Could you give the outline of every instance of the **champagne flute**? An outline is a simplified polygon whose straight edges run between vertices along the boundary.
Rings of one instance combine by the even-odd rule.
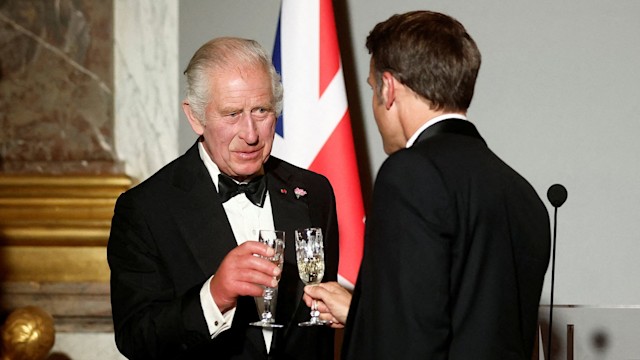
[[[282,270],[284,259],[285,235],[284,231],[272,230],[259,230],[259,242],[263,243],[274,249],[274,255],[271,257],[262,257],[275,264]],[[276,287],[265,287],[263,295],[263,300],[264,308],[259,321],[250,323],[250,325],[268,328],[280,328],[284,325],[277,324],[271,311],[271,303],[276,292]],[[275,278],[278,282],[281,276],[279,275]]]
[[[325,266],[324,261],[323,241],[322,230],[319,228],[306,228],[304,229],[299,229],[295,231],[295,238],[296,256],[299,275],[305,285],[316,285],[321,282],[324,275]],[[330,324],[331,322],[320,319],[316,300],[313,300],[310,314],[311,318],[309,321],[299,323],[298,326],[312,326]]]

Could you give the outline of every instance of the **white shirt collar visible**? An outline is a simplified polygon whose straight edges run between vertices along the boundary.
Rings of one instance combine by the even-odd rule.
[[[468,120],[466,116],[462,114],[452,113],[446,113],[448,114],[443,114],[433,118],[429,120],[424,124],[411,136],[407,142],[406,147],[407,148],[411,147],[415,142],[421,133],[430,126],[434,125],[434,124],[447,119],[457,119]]]
[[[198,142],[198,148],[200,157],[208,171],[213,182],[216,188],[216,191],[218,191],[218,175],[221,173],[218,167],[212,160],[204,148],[201,142]]]
[[[257,240],[257,229],[274,229],[274,225],[271,205],[269,193],[267,192],[263,208],[254,205],[244,196],[236,196],[223,204],[228,219],[231,225],[237,243],[241,244],[249,239]],[[216,192],[218,189],[218,176],[221,172],[218,167],[213,161],[208,154],[201,143],[198,143],[199,153],[202,160],[210,175],[212,181],[216,187]]]

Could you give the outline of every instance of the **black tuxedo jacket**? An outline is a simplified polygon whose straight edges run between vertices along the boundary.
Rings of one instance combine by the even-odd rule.
[[[342,359],[421,359],[478,360],[515,359],[530,360],[537,323],[538,306],[550,252],[550,232],[548,212],[537,194],[527,181],[492,153],[471,123],[465,120],[449,119],[428,127],[412,147],[393,154],[384,162],[376,178],[372,212],[367,220],[364,256],[348,317]]]
[[[326,327],[302,328],[296,324],[309,318],[309,309],[302,300],[303,284],[299,279],[295,260],[294,229],[311,226],[321,227],[324,235],[326,268],[324,281],[336,281],[338,265],[338,231],[333,190],[326,178],[272,157],[265,164],[275,228],[286,232],[285,260],[278,293],[276,319],[286,326],[275,331],[271,351],[267,354],[261,329],[247,324],[259,318],[254,298],[244,297],[239,299],[232,327],[211,340],[200,305],[199,291],[205,281],[213,274],[227,253],[237,245],[225,212],[210,176],[199,156],[198,148],[195,144],[191,149],[142,183],[121,195],[116,203],[108,247],[108,259],[111,270],[111,296],[116,342],[121,352],[131,359],[332,359],[334,332]],[[294,193],[296,186],[308,193],[298,199]]]

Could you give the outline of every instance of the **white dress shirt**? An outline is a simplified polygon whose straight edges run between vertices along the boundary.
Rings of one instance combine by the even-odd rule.
[[[275,230],[274,226],[270,199],[268,190],[263,208],[253,205],[243,193],[235,196],[223,204],[224,209],[231,226],[235,239],[238,245],[248,240],[258,240],[258,230]],[[214,338],[224,331],[230,329],[235,313],[235,307],[224,314],[221,313],[210,292],[210,285],[213,275],[204,284],[200,292],[200,298],[203,311],[211,338]],[[209,173],[214,186],[218,189],[218,176],[220,172],[219,168],[211,159],[201,143],[198,143],[199,153]],[[263,333],[267,352],[269,352],[273,331],[269,329],[263,329]],[[259,309],[262,308],[262,298],[256,298],[260,303]]]

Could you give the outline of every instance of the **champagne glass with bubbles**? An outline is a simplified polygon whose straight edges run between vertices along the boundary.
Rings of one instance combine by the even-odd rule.
[[[296,256],[299,275],[305,285],[317,285],[322,281],[325,269],[322,230],[319,228],[307,228],[303,229],[299,229],[295,231],[295,238]],[[316,300],[313,300],[310,314],[311,318],[309,321],[299,323],[298,326],[312,326],[330,324],[331,322],[320,319]]]
[[[285,237],[284,231],[272,230],[259,230],[259,242],[263,243],[274,249],[274,255],[271,257],[262,257],[275,264],[282,270],[284,259]],[[256,322],[250,323],[250,325],[268,328],[278,328],[283,327],[283,325],[277,324],[271,311],[271,304],[276,292],[276,288],[272,287],[265,287],[263,295],[263,300],[264,308],[261,316],[261,320]],[[280,280],[280,275],[274,278],[278,281]]]

